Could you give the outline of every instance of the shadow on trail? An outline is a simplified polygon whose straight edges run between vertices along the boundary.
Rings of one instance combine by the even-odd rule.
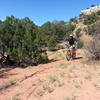
[[[11,68],[0,68],[0,78],[6,78],[10,75],[12,75],[8,73],[10,72],[9,71],[13,70],[15,67]],[[14,74],[16,73],[12,74],[13,75],[16,75]]]
[[[50,63],[55,62],[60,60],[54,59],[52,59],[47,62]]]
[[[84,57],[77,57],[72,60],[75,60],[84,59],[82,58]]]

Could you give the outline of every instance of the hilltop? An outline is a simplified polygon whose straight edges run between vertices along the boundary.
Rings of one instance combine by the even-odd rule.
[[[96,12],[100,10],[100,5],[92,5],[91,7],[81,11],[81,14],[84,14],[89,15]]]
[[[76,27],[73,32],[73,34],[74,34],[78,37],[82,36],[83,35],[93,35],[93,32],[96,30],[94,30],[96,26],[97,23],[100,23],[100,5],[92,5],[91,7],[81,11],[79,16],[74,18],[71,18],[69,22],[69,23],[73,23],[71,24],[76,25]]]

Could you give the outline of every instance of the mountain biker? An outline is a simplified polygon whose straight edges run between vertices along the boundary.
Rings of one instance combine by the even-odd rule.
[[[74,45],[75,46],[77,41],[76,38],[74,38],[72,34],[68,37],[70,38],[67,40],[69,45],[69,46],[73,46]]]
[[[75,58],[76,54],[76,48],[77,42],[76,38],[73,38],[75,37],[71,34],[69,37],[68,41],[67,39],[68,45],[68,49],[73,50],[73,55]]]

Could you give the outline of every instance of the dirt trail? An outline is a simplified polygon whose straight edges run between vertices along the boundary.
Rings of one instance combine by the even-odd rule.
[[[3,87],[5,87],[1,90],[0,91],[0,100],[100,100],[100,63],[98,62],[89,63],[84,61],[83,55],[83,51],[82,50],[78,50],[77,53],[77,59],[76,59],[72,61],[66,61],[66,59],[64,57],[65,50],[59,50],[61,51],[51,53],[53,52],[48,53],[50,59],[55,59],[55,61],[52,61],[47,64],[42,64],[38,66],[30,67],[22,69],[23,68],[5,69],[0,69],[0,88]],[[12,84],[7,88],[8,87],[5,88],[6,85],[9,85],[10,82],[13,82],[14,79],[14,84]]]

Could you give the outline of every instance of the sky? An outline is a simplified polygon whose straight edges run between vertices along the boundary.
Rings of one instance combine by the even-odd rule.
[[[83,9],[90,7],[92,5],[98,5],[100,4],[100,0],[0,0],[0,20],[5,20],[6,16],[10,16],[12,15],[18,18],[21,18],[28,17],[36,24],[40,26],[46,22],[48,21],[52,21],[56,20],[61,21],[59,20],[67,21],[71,18],[78,16],[81,10],[85,10]]]

